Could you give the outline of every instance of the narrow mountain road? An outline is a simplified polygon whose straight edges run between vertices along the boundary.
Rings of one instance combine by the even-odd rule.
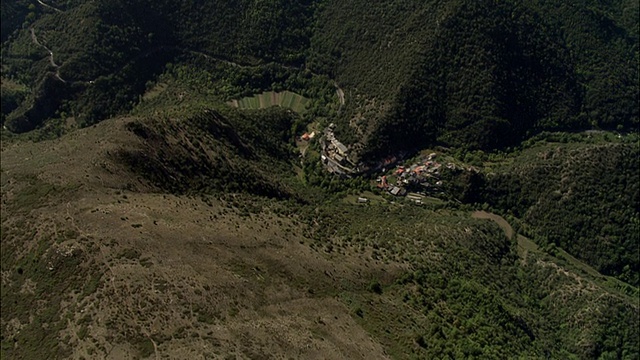
[[[65,83],[67,83],[67,81],[63,79],[60,75],[59,70],[60,66],[55,62],[54,58],[54,54],[51,49],[50,49],[46,46],[40,43],[33,27],[29,28],[32,40],[35,44],[45,49],[49,54],[49,61],[52,67],[54,67],[56,71],[55,72],[54,76],[59,80]]]
[[[63,11],[59,9],[45,3],[40,0],[37,0],[38,3],[44,7],[52,10],[59,13],[62,13]]]
[[[493,221],[497,223],[504,232],[506,236],[510,239],[513,237],[513,229],[509,223],[502,217],[498,215],[484,211],[474,211],[471,216],[477,219],[488,219]]]
[[[136,56],[130,61],[111,74],[115,74],[122,70],[129,64],[153,53],[164,50],[172,50],[179,51],[202,57],[225,64],[232,67],[241,68],[254,69],[270,64],[249,65],[243,64],[207,54],[203,52],[171,46],[159,46]],[[55,70],[54,77],[64,83],[81,83],[89,85],[93,84],[98,78],[88,81],[68,81],[61,77],[60,72],[60,65],[55,62],[53,51],[48,47],[40,42],[32,25],[29,29],[33,43],[46,50],[49,55],[49,61],[51,65]],[[345,98],[343,90],[335,82],[334,84],[339,101],[341,106],[345,104]],[[58,13],[65,12],[55,7],[45,3],[41,0],[35,0],[42,6]],[[304,68],[276,63],[271,64],[276,64],[285,69],[297,71],[304,70]],[[319,75],[309,69],[305,69],[315,76]]]
[[[169,50],[175,50],[189,53],[193,55],[201,56],[207,59],[223,63],[230,66],[238,68],[257,68],[269,64],[251,65],[247,65],[224,59],[198,51],[175,47],[161,46],[156,48],[149,50],[144,53],[137,56],[117,70],[112,73],[114,74],[120,71],[132,62],[137,60],[150,54],[164,49]],[[29,28],[33,43],[45,49],[49,54],[49,62],[55,69],[54,77],[64,83],[81,83],[89,85],[94,83],[97,79],[95,79],[88,81],[68,81],[62,78],[60,74],[60,65],[57,64],[54,59],[54,54],[52,50],[46,46],[40,43],[33,27]],[[334,81],[334,84],[339,101],[341,107],[345,105],[345,95],[343,90]],[[35,0],[43,7],[58,13],[63,13],[64,11],[46,3],[41,0]],[[279,64],[283,69],[294,70],[305,70],[305,66],[304,68],[280,64]],[[306,69],[308,71],[313,75],[317,76],[319,75],[309,69]]]
[[[284,69],[292,70],[296,71],[304,69],[302,68],[288,65],[284,65],[276,62],[266,63],[255,65],[250,65],[242,64],[232,61],[224,59],[198,51],[192,50],[176,47],[171,47],[165,46],[164,48],[172,50],[176,50],[188,53],[194,55],[202,56],[207,59],[215,61],[220,62],[233,67],[251,69],[256,69],[268,65],[275,64],[279,66]],[[311,73],[316,76],[318,75],[312,72]]]
[[[518,247],[518,253],[521,257],[526,258],[526,253],[529,251],[538,251],[539,249],[536,243],[530,239],[520,234],[515,234],[512,227],[502,216],[484,211],[476,211],[471,214],[472,218],[481,219],[486,219],[494,221],[504,232],[506,237],[513,239],[514,234],[516,235],[516,239]]]
[[[334,84],[336,88],[336,93],[339,99],[340,104],[342,107],[345,103],[345,98],[344,91],[336,84]]]

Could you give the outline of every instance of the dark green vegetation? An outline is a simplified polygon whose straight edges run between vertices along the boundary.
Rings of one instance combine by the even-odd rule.
[[[258,3],[230,1],[208,2],[109,1],[96,3],[86,2],[59,12],[46,9],[36,21],[3,42],[3,76],[12,78],[31,87],[33,95],[22,102],[22,106],[8,116],[7,126],[14,131],[23,132],[42,125],[48,118],[74,116],[80,124],[88,125],[130,109],[145,90],[145,84],[164,71],[165,65],[175,60],[176,56],[191,55],[234,64],[255,65],[276,61],[293,67],[302,64],[302,54],[309,40],[303,25],[308,23],[309,6],[295,2]],[[48,48],[54,54],[49,57]]]
[[[304,71],[333,78],[347,90],[347,105],[336,120],[345,142],[359,142],[362,156],[369,160],[403,150],[413,150],[437,143],[459,147],[489,149],[509,147],[542,130],[611,129],[634,129],[638,126],[637,3],[631,0],[606,3],[585,0],[569,5],[553,1],[517,2],[470,1],[424,2],[405,1],[383,2],[354,1],[349,3],[328,1],[211,2],[117,1],[94,3],[67,3],[57,11],[37,4],[28,15],[26,4],[3,2],[7,21],[3,21],[3,76],[25,84],[32,90],[17,109],[6,107],[7,125],[15,131],[27,131],[42,125],[49,118],[72,116],[81,124],[90,124],[130,109],[144,92],[146,83],[165,71],[168,63],[190,63],[189,57],[205,58],[232,66],[213,75],[218,80],[238,78],[239,66],[250,66],[256,76],[261,65],[277,64],[290,72]],[[294,74],[290,73],[243,83],[257,90],[273,90]],[[233,90],[222,86],[221,95],[228,98]]]
[[[638,286],[640,269],[638,254],[638,216],[640,200],[640,155],[636,136],[628,143],[603,143],[589,144],[582,141],[575,143],[540,144],[525,150],[509,159],[510,164],[498,166],[487,175],[482,200],[503,211],[508,211],[522,220],[538,243],[543,246],[553,244],[584,260],[604,274],[617,276],[625,282]],[[590,135],[584,134],[578,137],[585,138]],[[560,135],[566,142],[567,136]],[[603,134],[594,134],[599,138]]]
[[[10,1],[4,0],[0,2],[0,10],[2,14],[1,37],[2,43],[6,40],[12,32],[21,27],[25,22],[32,21],[36,18],[36,6],[28,1]]]
[[[593,127],[607,129],[636,129],[638,125],[638,38],[637,25],[638,3],[623,1],[609,8],[600,3],[585,1],[571,5],[548,1],[521,3],[485,1],[449,2],[442,15],[422,20],[429,33],[414,67],[404,72],[411,75],[409,80],[399,83],[399,90],[389,112],[385,114],[368,143],[368,149],[375,154],[386,154],[405,149],[420,148],[434,143],[474,149],[493,149],[511,146],[542,130],[572,130]]]
[[[492,223],[460,218],[455,211],[431,211],[409,206],[353,206],[345,208],[328,207],[315,217],[318,231],[314,236],[330,254],[352,248],[360,249],[364,257],[370,250],[372,258],[411,265],[410,270],[393,279],[386,279],[382,290],[375,291],[375,286],[369,286],[370,294],[344,294],[345,299],[357,310],[356,315],[397,357],[440,358],[515,358],[519,356],[562,358],[633,358],[638,352],[637,319],[625,319],[626,314],[636,313],[637,307],[618,295],[606,294],[602,303],[594,299],[604,293],[602,288],[593,292],[574,282],[579,278],[562,271],[552,256],[530,250],[524,259],[518,259],[515,242],[509,239]],[[608,310],[606,314],[595,315],[585,322],[582,313],[593,300]]]
[[[347,139],[366,143],[363,156],[373,158],[402,150],[413,150],[437,143],[453,146],[490,149],[510,146],[544,129],[581,129],[593,127],[634,129],[638,124],[637,18],[638,4],[632,1],[609,3],[590,1],[559,5],[553,1],[517,2],[470,1],[424,2],[404,1],[382,2],[353,1],[330,3],[319,14],[319,30],[314,33],[309,64],[334,75],[351,96],[344,116],[357,120],[356,137],[352,135]],[[344,138],[350,133],[342,123]]]
[[[256,358],[266,354],[287,358],[540,358],[635,359],[640,356],[639,307],[640,172],[638,130],[638,2],[629,0],[603,2],[580,0],[567,5],[552,1],[336,1],[330,0],[224,1],[43,1],[47,4],[2,0],[2,163],[2,358],[122,357],[223,357]],[[381,192],[366,177],[340,178],[324,171],[318,142],[297,140],[303,132],[320,131],[335,122],[337,137],[351,148],[351,158],[373,163],[387,156],[435,148],[444,169],[450,160],[459,167],[441,172],[442,190],[419,206]],[[232,108],[228,102],[267,92],[299,95],[310,101],[293,112],[286,105],[257,110]],[[470,211],[481,209],[501,214],[516,228],[510,239],[493,222],[470,218]],[[262,108],[259,96],[251,104]]]

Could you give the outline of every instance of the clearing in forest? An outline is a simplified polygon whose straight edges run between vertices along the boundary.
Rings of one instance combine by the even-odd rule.
[[[242,109],[262,109],[274,106],[281,106],[292,110],[299,113],[304,113],[306,110],[306,106],[309,101],[309,99],[295,93],[288,91],[281,92],[266,92],[249,97],[246,97],[241,99],[228,102],[228,105]]]

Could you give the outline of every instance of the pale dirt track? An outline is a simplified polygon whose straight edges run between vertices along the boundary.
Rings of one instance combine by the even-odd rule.
[[[498,215],[484,211],[475,211],[472,215],[473,218],[480,219],[488,219],[493,221],[497,223],[504,232],[506,236],[510,239],[512,238],[514,233],[512,228],[510,224],[502,217]]]

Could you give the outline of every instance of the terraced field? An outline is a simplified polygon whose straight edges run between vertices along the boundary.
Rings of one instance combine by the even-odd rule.
[[[235,99],[227,103],[231,106],[243,109],[262,109],[274,106],[281,106],[292,110],[299,113],[304,113],[306,110],[306,106],[309,101],[309,99],[295,93],[288,91],[281,92],[266,92],[249,97],[246,97],[239,100]]]

